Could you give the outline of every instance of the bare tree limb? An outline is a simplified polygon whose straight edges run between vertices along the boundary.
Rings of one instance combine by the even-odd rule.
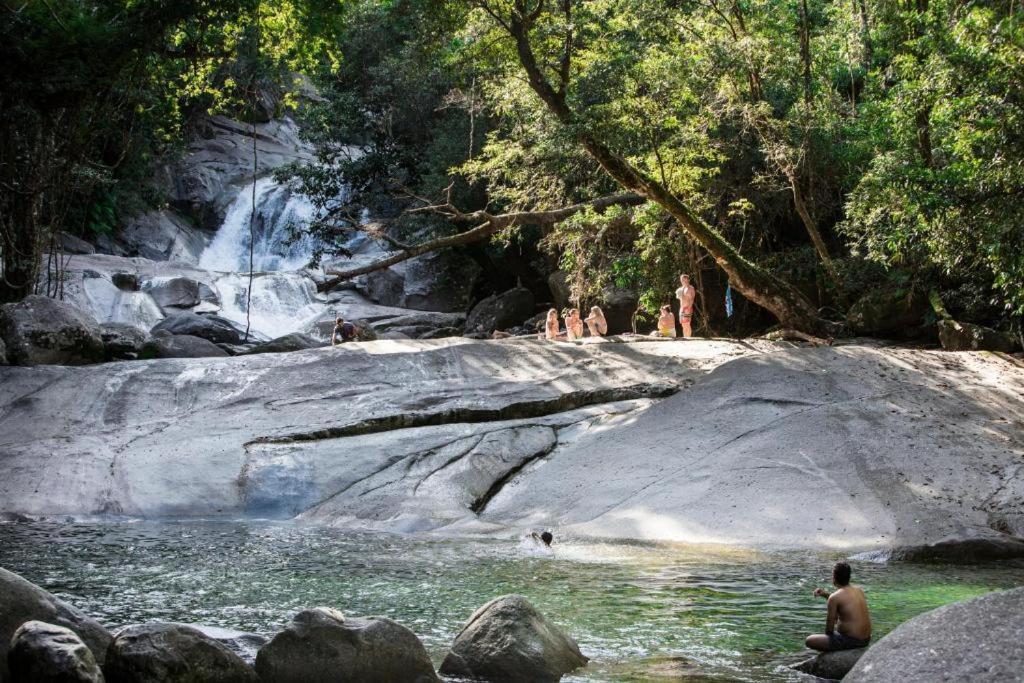
[[[635,193],[621,193],[551,210],[513,212],[495,215],[483,210],[463,212],[450,202],[450,186],[446,192],[445,202],[413,209],[409,212],[430,212],[445,216],[454,222],[477,224],[468,231],[412,245],[402,245],[399,251],[385,258],[366,265],[346,270],[328,270],[326,274],[334,276],[318,285],[318,291],[326,291],[343,281],[357,276],[389,267],[418,256],[445,248],[467,244],[482,240],[505,228],[528,224],[550,225],[564,220],[581,211],[590,208],[600,211],[616,205],[633,206],[644,203],[646,199]],[[394,244],[402,244],[396,241],[384,239]]]

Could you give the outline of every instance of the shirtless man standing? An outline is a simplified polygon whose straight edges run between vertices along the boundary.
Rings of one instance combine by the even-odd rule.
[[[808,648],[824,652],[867,647],[870,641],[872,628],[870,616],[864,592],[858,587],[850,585],[851,570],[850,565],[845,562],[837,562],[833,569],[833,583],[836,589],[832,594],[820,588],[814,589],[813,596],[826,598],[828,606],[825,633],[807,636],[805,643]]]
[[[693,315],[693,307],[696,294],[695,290],[690,283],[689,276],[684,274],[679,277],[681,285],[675,292],[680,304],[679,315],[684,337],[689,338],[692,336],[692,330],[691,323]]]

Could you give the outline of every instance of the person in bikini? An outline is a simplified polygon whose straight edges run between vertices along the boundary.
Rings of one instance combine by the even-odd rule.
[[[548,341],[558,340],[560,335],[560,329],[558,313],[556,309],[553,308],[549,310],[546,318],[545,327],[545,339],[550,340]]]
[[[676,296],[679,301],[679,316],[684,338],[690,338],[692,335],[692,329],[691,325],[693,314],[694,304],[696,293],[690,282],[689,276],[685,274],[679,276],[681,285],[676,291]]]
[[[808,648],[823,652],[852,649],[867,647],[870,641],[872,630],[871,620],[865,595],[862,589],[850,584],[851,572],[850,564],[838,561],[834,566],[832,574],[835,591],[830,593],[820,588],[814,589],[813,596],[827,598],[827,613],[825,633],[811,635],[806,638],[805,643]]]
[[[590,336],[599,337],[607,334],[608,328],[607,322],[601,309],[597,306],[593,306],[589,316],[584,320],[589,330]]]
[[[660,310],[657,329],[657,336],[663,337],[674,338],[677,336],[676,331],[676,322],[675,317],[669,305],[663,305]]]
[[[579,308],[572,308],[564,318],[567,340],[571,341],[584,338],[584,323],[580,316]]]

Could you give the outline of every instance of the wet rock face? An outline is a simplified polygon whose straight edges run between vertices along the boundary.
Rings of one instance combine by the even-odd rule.
[[[4,340],[8,359],[12,364],[27,365],[55,364],[66,365],[79,365],[103,361],[104,349],[98,322],[88,314],[65,302],[38,295],[31,295],[19,303],[0,305],[0,336]]]
[[[210,240],[208,233],[195,227],[180,215],[168,210],[162,210],[145,213],[128,220],[122,227],[117,237],[116,248],[104,250],[121,252],[129,256],[138,256],[158,261],[179,261],[191,264],[197,264],[200,256]]]
[[[126,628],[117,633],[109,647],[104,672],[107,683],[192,683],[196,681],[206,681],[222,683],[254,683],[258,680],[253,669],[225,645],[207,636],[197,629],[183,624],[154,622]]]
[[[163,330],[173,335],[189,335],[202,338],[214,343],[237,344],[241,342],[241,336],[230,322],[217,316],[207,315],[200,315],[187,311],[181,311],[169,316],[153,327],[151,331],[154,335]]]
[[[519,287],[481,300],[469,313],[465,325],[467,332],[481,332],[487,335],[496,330],[504,330],[519,325],[534,313],[534,298],[532,292],[525,288]]]
[[[587,664],[588,659],[580,651],[574,640],[540,614],[524,596],[508,595],[493,600],[477,610],[460,632],[439,670],[444,675],[469,677],[491,681],[522,681],[551,682],[558,681],[565,674]]]
[[[0,568],[0,680],[12,680],[7,669],[8,648],[17,629],[27,622],[36,621],[68,629],[77,635],[84,642],[91,652],[94,660],[101,665],[104,661],[107,647],[111,640],[110,634],[97,622],[75,608],[14,573]]]
[[[348,618],[333,608],[319,607],[299,612],[289,625],[257,653],[256,669],[261,680],[282,683],[312,683],[340,681],[359,681],[369,683],[390,683],[399,681],[413,683],[432,683],[438,680],[426,651],[416,635],[403,626],[387,618]]]
[[[12,683],[103,683],[104,677],[92,653],[80,638],[70,629],[39,621],[28,621],[16,631],[11,641],[7,659]]]
[[[792,667],[796,670],[821,679],[832,680],[841,680],[854,666],[861,657],[867,652],[869,648],[859,648],[848,650],[822,653]]]
[[[990,682],[1019,680],[1024,668],[1024,587],[1011,590],[996,592],[938,608],[918,616],[902,624],[871,647],[843,680],[852,683],[887,683],[894,680],[917,681],[957,681]]]
[[[194,358],[219,357],[226,357],[230,355],[219,346],[205,339],[191,335],[179,334],[181,335],[162,335],[154,337],[143,345],[139,354],[139,358],[144,359]]]

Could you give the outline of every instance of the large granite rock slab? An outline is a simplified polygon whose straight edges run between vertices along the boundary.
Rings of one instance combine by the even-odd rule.
[[[37,621],[69,629],[87,645],[97,663],[103,664],[111,637],[104,627],[77,609],[14,573],[0,567],[0,680],[11,680],[10,673],[7,669],[8,650],[17,629],[27,622]]]
[[[553,525],[589,535],[769,547],[829,548],[846,552],[877,550],[874,559],[964,560],[1024,555],[1024,545],[1004,520],[1016,519],[1024,509],[1024,478],[1020,477],[1024,446],[1019,415],[1024,414],[1024,368],[994,355],[854,346],[798,349],[748,357],[721,366],[683,391],[653,406],[627,425],[606,430],[560,449],[540,470],[524,472],[491,501],[480,519],[506,525]],[[581,472],[586,472],[586,483],[573,487]]]
[[[491,681],[532,681],[543,683],[559,681],[563,675],[587,664],[588,660],[580,651],[575,641],[537,611],[527,599],[520,595],[507,595],[490,601],[475,612],[457,636],[439,671],[444,675]]]
[[[191,683],[197,681],[208,681],[212,683],[254,683],[258,680],[254,670],[227,646],[189,625],[163,622],[153,622],[128,627],[116,633],[108,649],[104,670],[107,683]]]
[[[37,365],[46,364],[79,365],[102,361],[104,357],[104,348],[98,323],[90,315],[66,302],[39,295],[30,295],[20,302],[0,306],[0,337],[4,339],[8,361],[20,365]]]
[[[158,261],[178,261],[191,264],[197,264],[202,253],[210,241],[209,233],[195,227],[186,219],[173,211],[165,209],[145,213],[130,219],[119,230],[116,241],[111,246],[116,245],[116,250],[130,256],[137,256]]]
[[[1024,587],[1011,590],[996,592],[941,607],[918,616],[902,624],[871,647],[843,680],[849,683],[887,683],[891,681],[956,681],[989,682],[1021,680],[1024,670]]]
[[[167,334],[152,338],[143,345],[138,355],[142,359],[195,358],[218,357],[225,357],[231,355],[222,348],[204,338],[185,334],[173,335]]]
[[[7,657],[11,683],[103,683],[104,677],[91,651],[71,629],[39,621],[28,621],[20,626],[12,638]]]
[[[181,311],[168,316],[152,328],[151,333],[155,335],[160,332],[167,332],[173,335],[189,335],[202,338],[214,343],[237,344],[241,341],[241,336],[230,321],[217,316],[196,314],[188,311]]]
[[[427,652],[417,636],[400,624],[386,618],[347,618],[337,610],[324,606],[299,612],[286,627],[257,653],[256,668],[261,680],[279,683],[330,683],[346,681],[359,681],[367,683],[432,683],[438,680]]]

